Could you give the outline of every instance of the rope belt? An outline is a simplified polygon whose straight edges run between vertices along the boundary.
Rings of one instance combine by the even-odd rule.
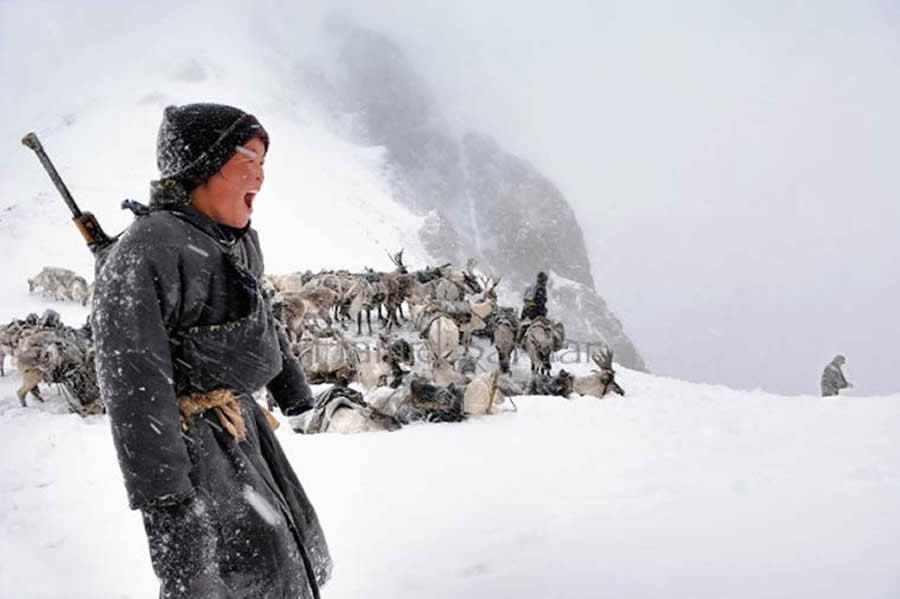
[[[207,410],[213,410],[222,426],[234,438],[238,441],[243,441],[246,436],[246,426],[241,408],[239,396],[231,389],[221,389],[203,393],[194,393],[178,398],[178,405],[181,416],[183,429],[187,431],[187,422],[192,416]],[[279,425],[278,421],[265,409],[266,420],[274,431]]]

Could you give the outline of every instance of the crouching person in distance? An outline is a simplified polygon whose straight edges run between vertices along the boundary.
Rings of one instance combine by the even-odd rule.
[[[837,396],[841,390],[852,387],[852,384],[847,381],[843,373],[842,368],[847,359],[842,355],[838,355],[824,368],[821,380],[821,391],[823,397]]]
[[[165,108],[156,150],[161,179],[151,182],[150,205],[118,240],[99,271],[92,314],[99,384],[110,415],[113,436],[131,507],[142,511],[153,567],[161,582],[160,597],[167,599],[305,598],[319,596],[319,588],[330,575],[331,559],[318,518],[277,439],[265,412],[250,395],[266,385],[284,414],[294,416],[312,408],[312,396],[301,369],[260,288],[263,265],[257,234],[248,224],[254,200],[263,182],[263,163],[270,139],[255,117],[232,107],[210,103]]]

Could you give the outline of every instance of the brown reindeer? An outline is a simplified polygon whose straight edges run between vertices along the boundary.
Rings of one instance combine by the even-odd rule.
[[[492,342],[496,349],[498,354],[498,360],[501,372],[504,374],[510,374],[510,358],[516,347],[516,335],[518,328],[518,320],[515,308],[501,307],[495,310],[491,316],[490,322],[492,333]]]
[[[608,346],[600,351],[592,354],[592,359],[600,370],[593,370],[592,374],[582,377],[577,377],[574,381],[573,390],[582,395],[589,395],[602,398],[610,391],[624,396],[624,390],[615,382],[615,371],[612,364],[613,352]]]
[[[22,407],[26,406],[26,396],[30,393],[40,401],[44,401],[38,390],[38,383],[60,384],[79,401],[80,405],[72,405],[73,409],[80,414],[95,413],[102,409],[94,369],[92,352],[88,346],[89,341],[74,330],[67,327],[62,326],[34,329],[23,334],[15,351],[17,367],[22,377],[22,385],[16,392]]]
[[[565,339],[565,333],[563,325],[559,322],[555,323],[544,317],[539,316],[529,323],[522,337],[522,345],[528,354],[531,361],[531,371],[549,376],[551,370],[550,357],[553,352],[562,349]]]
[[[276,315],[284,324],[290,341],[295,342],[302,337],[305,329],[306,306],[299,292],[289,292],[277,295],[272,303],[273,311]]]
[[[343,329],[343,321],[348,318],[357,322],[357,335],[362,335],[362,316],[365,311],[368,334],[372,335],[371,316],[371,310],[377,306],[385,298],[384,293],[378,294],[380,282],[370,282],[370,273],[364,274],[354,275],[351,283],[341,299],[338,318]]]
[[[393,325],[401,326],[398,318],[405,319],[402,312],[402,304],[409,292],[412,278],[403,262],[403,248],[397,254],[388,255],[396,267],[394,271],[384,276],[382,280],[385,287],[385,298],[383,302],[387,312],[386,328],[390,331]]]
[[[325,322],[327,330],[331,328],[333,324],[331,316],[331,311],[339,299],[335,291],[325,286],[311,287],[307,286],[295,294],[284,294],[285,300],[290,296],[292,302],[298,300],[303,304],[305,316],[314,318],[317,316]]]

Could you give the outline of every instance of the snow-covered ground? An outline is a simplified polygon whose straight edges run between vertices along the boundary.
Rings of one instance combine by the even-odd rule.
[[[895,547],[900,534],[900,443],[900,397],[785,397],[691,384],[623,370],[618,376],[629,395],[610,399],[518,397],[518,410],[456,424],[413,425],[394,433],[300,436],[283,426],[277,433],[320,514],[337,564],[324,596],[329,598],[555,597],[891,598],[900,596],[900,566]],[[128,510],[106,418],[67,415],[61,398],[50,392],[46,406],[19,408],[14,393],[17,382],[14,373],[0,381],[0,585],[4,597],[150,597],[156,590],[139,515]]]

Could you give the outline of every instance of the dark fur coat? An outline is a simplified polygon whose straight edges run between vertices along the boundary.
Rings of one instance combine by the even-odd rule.
[[[310,390],[259,285],[263,264],[256,233],[251,229],[236,230],[218,225],[196,209],[185,206],[155,210],[138,218],[109,251],[97,279],[92,317],[99,384],[109,412],[114,440],[131,507],[142,510],[154,568],[162,582],[161,597],[194,599],[251,597],[274,599],[318,596],[318,588],[330,574],[331,559],[315,512],[261,410],[249,394],[266,385],[286,415],[299,414],[313,406]],[[246,437],[238,442],[220,426],[209,410],[182,422],[176,398],[189,393],[231,389],[241,396],[241,410],[247,429]]]

